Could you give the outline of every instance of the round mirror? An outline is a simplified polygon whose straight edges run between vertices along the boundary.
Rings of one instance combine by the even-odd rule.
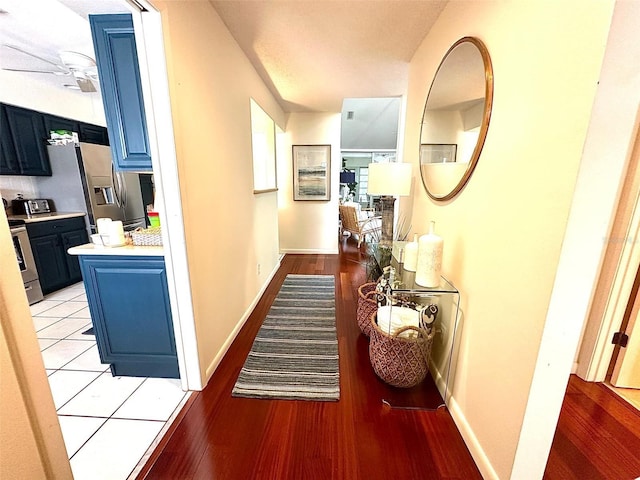
[[[488,51],[481,41],[472,37],[464,37],[458,41],[449,49],[439,66],[429,91],[422,119],[420,139],[420,168],[422,180],[427,193],[432,199],[442,201],[449,200],[460,192],[470,177],[478,161],[485,139],[491,114],[493,91],[493,71]]]

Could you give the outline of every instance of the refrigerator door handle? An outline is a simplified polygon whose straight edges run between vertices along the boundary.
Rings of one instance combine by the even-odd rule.
[[[115,169],[113,165],[111,165],[111,175],[112,183],[114,187],[114,196],[116,204],[119,208],[121,206],[120,201],[119,183]]]
[[[121,195],[122,203],[123,208],[126,208],[128,203],[128,194],[126,186],[126,181],[122,172],[118,172],[121,191]]]
[[[121,178],[119,174],[115,169],[112,164],[111,169],[112,182],[114,186],[114,194],[116,205],[121,209],[124,205],[124,200],[122,196],[123,189],[122,184]]]

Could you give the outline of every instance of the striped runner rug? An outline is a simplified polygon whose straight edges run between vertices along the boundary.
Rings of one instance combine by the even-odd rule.
[[[340,395],[339,378],[338,346],[335,322],[335,281],[332,275],[308,275],[288,274],[280,289],[257,335],[232,392],[232,396],[271,399],[291,399],[329,401],[338,400]]]

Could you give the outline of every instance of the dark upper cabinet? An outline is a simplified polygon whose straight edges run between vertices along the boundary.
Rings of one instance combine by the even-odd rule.
[[[101,126],[86,123],[71,119],[48,114],[43,114],[46,131],[48,133],[53,130],[66,130],[78,133],[78,138],[80,142],[104,145],[109,145],[108,133],[106,128]]]
[[[46,176],[51,175],[51,168],[46,148],[48,139],[52,130],[64,130],[77,132],[80,142],[109,145],[109,139],[106,127],[86,123],[63,117],[5,104],[0,104],[0,175]]]
[[[6,109],[4,105],[0,105],[0,174],[15,175],[19,175],[20,171],[16,153],[12,138],[10,133]]]
[[[79,123],[79,141],[81,142],[104,145],[109,145],[109,139],[107,129],[103,127],[95,125],[83,123]]]
[[[56,116],[47,114],[43,115],[45,127],[47,134],[53,130],[65,130],[73,132],[79,132],[79,122],[74,120]]]
[[[34,176],[51,176],[51,169],[46,148],[46,140],[48,136],[42,113],[9,105],[2,105],[7,122],[6,129],[3,125],[2,143],[9,142],[15,151],[15,161],[12,166],[11,159],[1,161],[0,166],[4,167],[5,162],[10,168],[0,170],[1,174],[14,174]],[[18,173],[14,173],[17,165]],[[3,158],[5,149],[3,145]]]
[[[136,45],[132,17],[128,14],[117,14],[113,15],[89,15],[99,77],[111,148],[116,169],[143,172],[152,170],[151,159]]]

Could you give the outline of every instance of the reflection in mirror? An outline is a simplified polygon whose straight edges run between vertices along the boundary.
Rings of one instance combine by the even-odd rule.
[[[488,51],[480,40],[466,36],[454,44],[446,54],[437,71],[428,95],[422,119],[420,142],[420,167],[423,184],[429,196],[436,200],[447,200],[453,198],[463,187],[468,180],[478,160],[485,139],[491,113],[493,90],[493,72]]]

